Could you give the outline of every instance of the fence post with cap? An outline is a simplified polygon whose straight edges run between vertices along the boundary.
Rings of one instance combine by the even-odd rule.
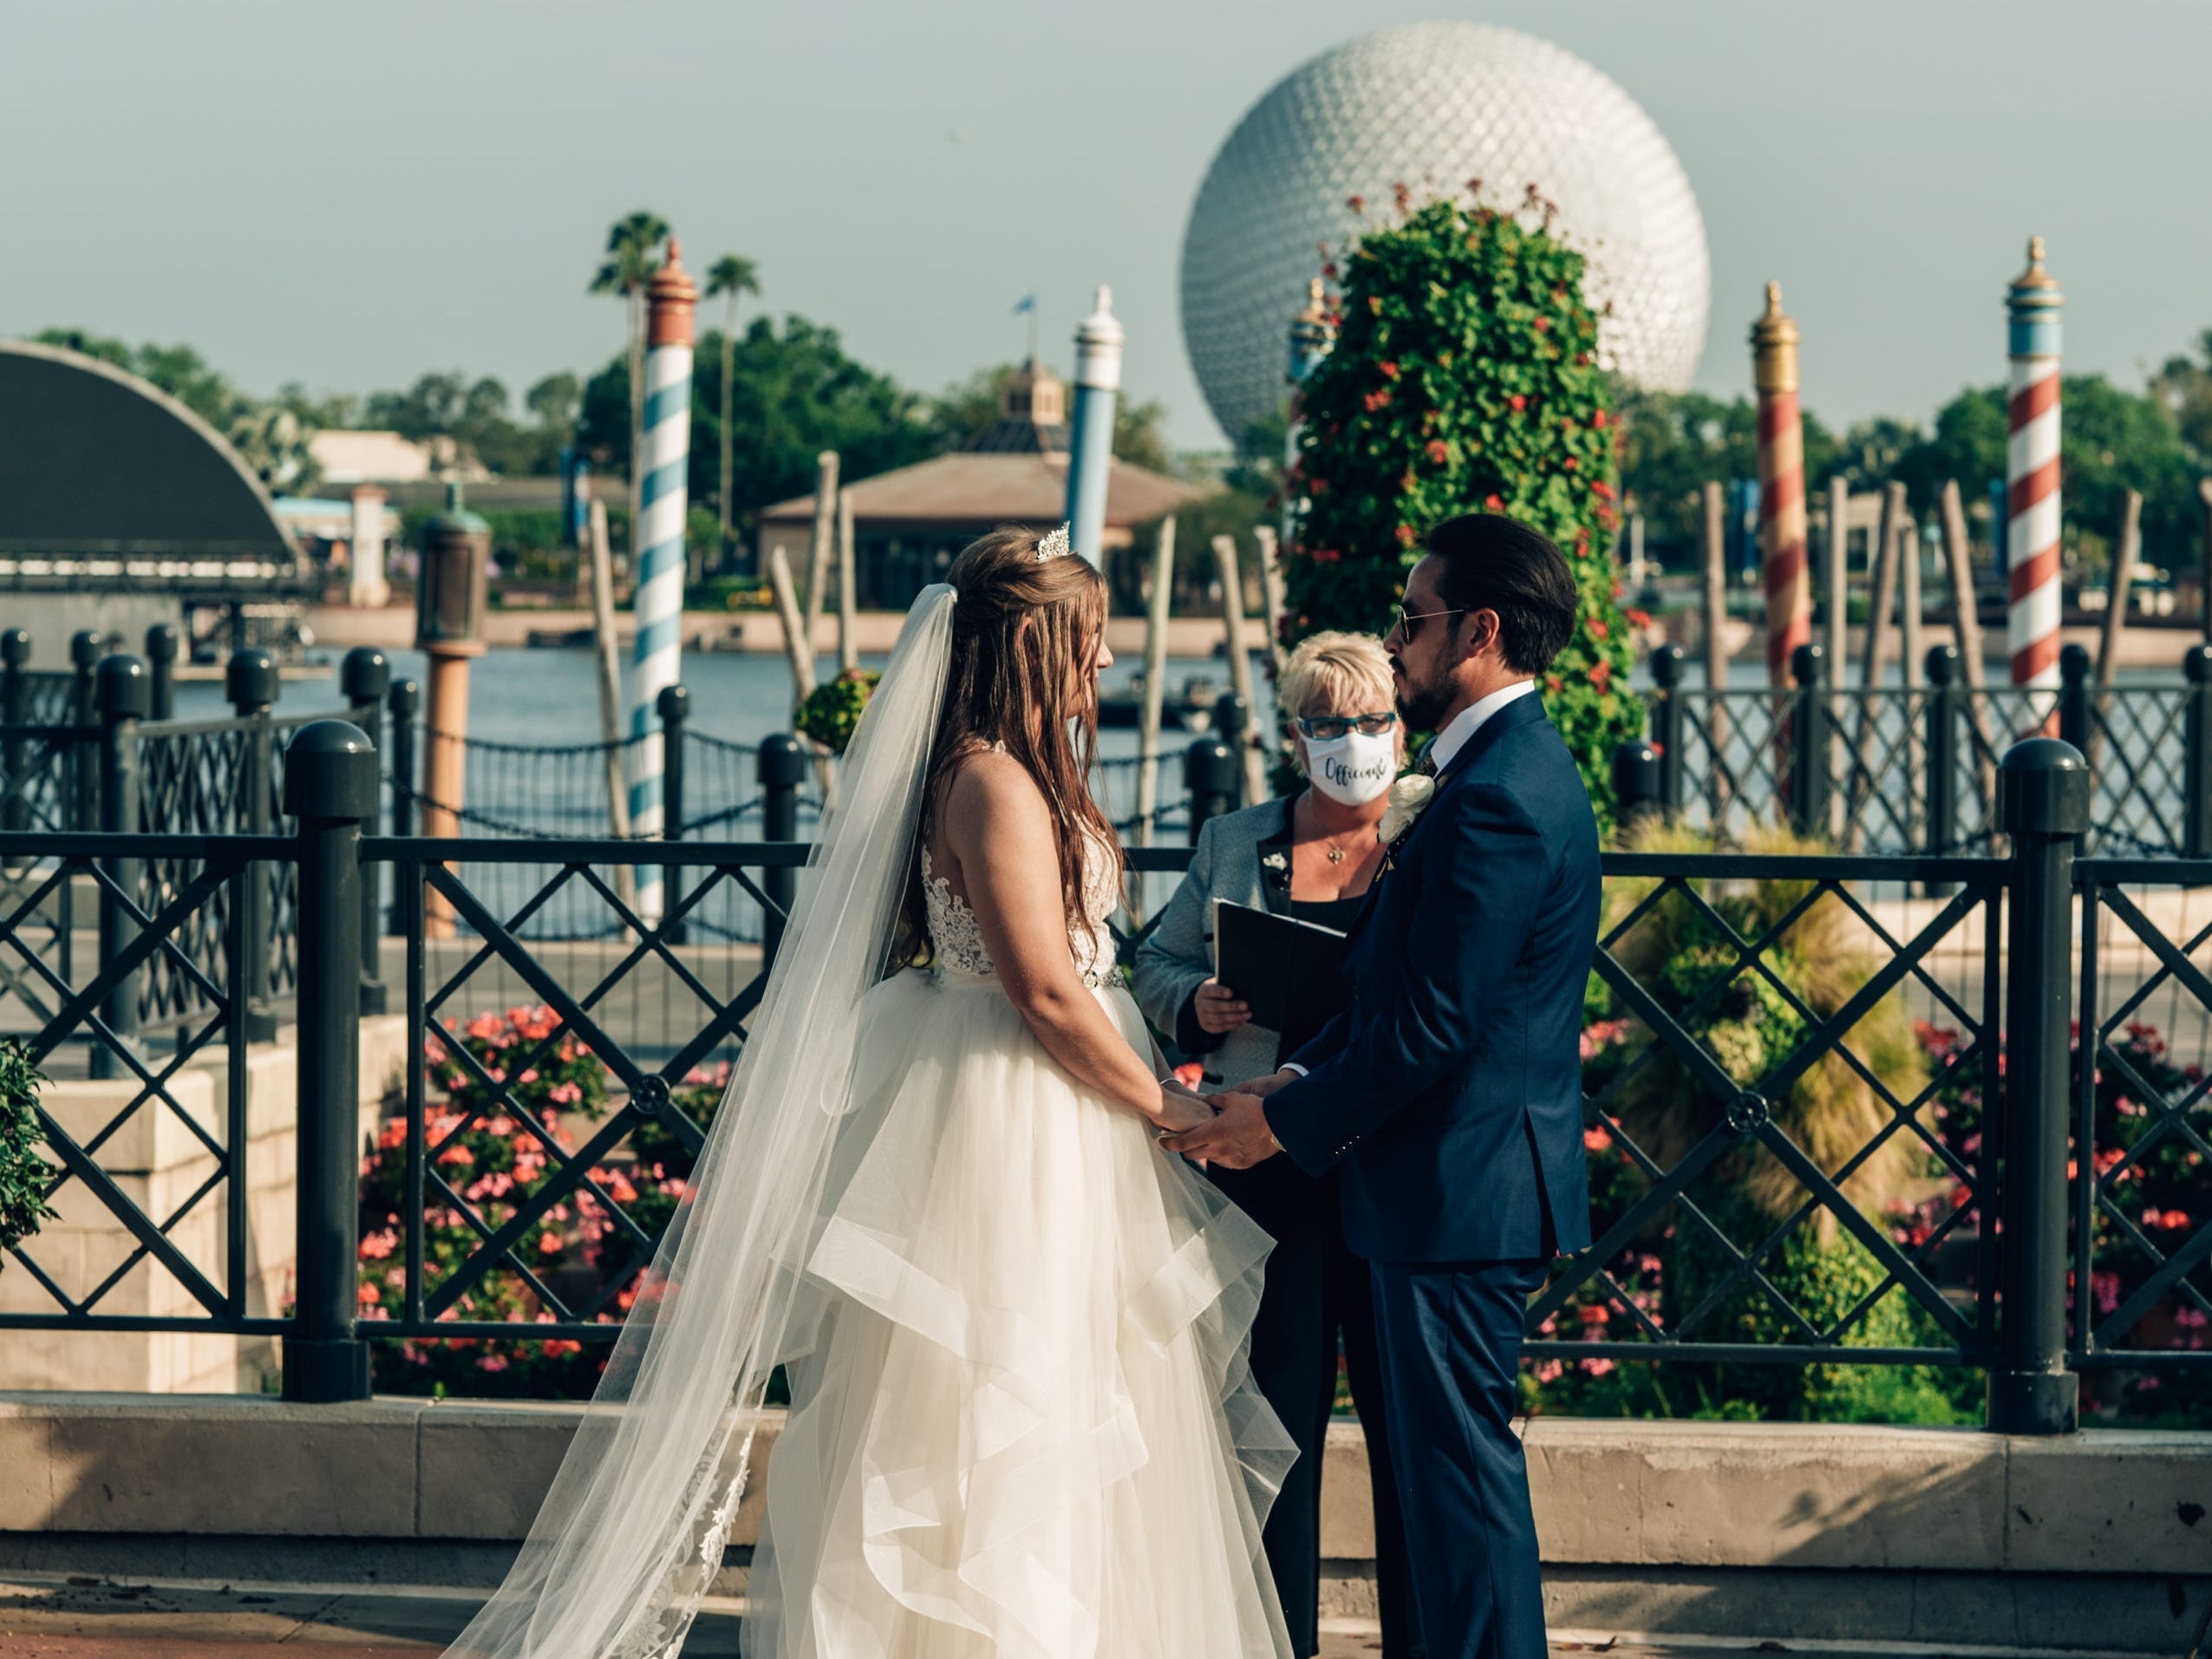
[[[375,813],[380,781],[377,755],[366,734],[342,720],[319,720],[300,728],[286,749],[283,807],[295,824],[299,896],[297,1087],[297,1302],[294,1327],[283,1343],[283,1393],[287,1400],[320,1403],[367,1399],[370,1391],[369,1349],[357,1335],[357,1269],[361,907],[359,852],[362,827]]]
[[[1941,643],[1928,649],[1924,663],[1929,689],[1925,713],[1925,852],[1933,856],[1948,856],[1958,852],[1957,800],[1958,741],[1961,709],[1959,668],[1961,653],[1955,644]],[[1954,884],[1930,882],[1926,890],[1929,896],[1944,896]]]
[[[2186,649],[2182,661],[2187,684],[2184,721],[2183,855],[2190,858],[2212,858],[2212,645],[2198,644]]]
[[[95,670],[95,704],[100,724],[100,831],[110,834],[134,834],[140,831],[140,761],[138,728],[151,706],[151,677],[146,663],[133,655],[117,654],[101,660]],[[105,974],[134,941],[139,931],[131,907],[140,898],[141,866],[137,858],[113,856],[102,859],[97,912],[100,970]],[[102,1001],[101,1018],[113,1040],[95,1039],[89,1055],[91,1075],[103,1080],[126,1076],[129,1069],[114,1045],[130,1042],[138,1034],[140,970],[134,969],[114,978]]]
[[[263,647],[244,647],[233,652],[225,667],[225,694],[241,726],[240,832],[261,837],[271,833],[273,817],[273,734],[269,715],[280,687],[275,658]],[[269,1003],[274,947],[274,885],[280,874],[275,866],[259,863],[250,866],[240,883],[249,1040],[272,1041],[277,1027]]]
[[[1999,763],[2001,826],[2012,839],[2002,1114],[1988,1121],[2000,1126],[1999,1205],[2000,1362],[1987,1378],[1987,1421],[1994,1432],[2024,1434],[2069,1434],[2078,1427],[2078,1378],[2067,1366],[2069,1095],[2073,981],[2074,865],[2078,841],[2088,826],[2091,789],[2088,764],[2078,750],[2058,739],[2033,738],[2013,745]]]
[[[179,632],[173,624],[160,623],[148,626],[145,640],[145,655],[150,669],[150,706],[147,718],[157,722],[174,718],[174,668],[179,650]]]
[[[1188,796],[1189,838],[1194,846],[1206,821],[1237,808],[1243,774],[1237,750],[1219,736],[1209,735],[1196,740],[1185,750],[1184,761],[1184,782]]]
[[[1682,813],[1687,746],[1687,713],[1680,689],[1684,653],[1680,646],[1669,644],[1654,650],[1649,659],[1654,689],[1649,719],[1651,741],[1659,752],[1661,770],[1660,799],[1662,810],[1670,820],[1678,820]]]
[[[1790,665],[1796,688],[1790,702],[1790,814],[1793,828],[1800,836],[1819,836],[1828,833],[1830,815],[1830,744],[1829,710],[1824,677],[1825,650],[1818,643],[1805,643],[1794,647]]]
[[[799,792],[811,766],[808,747],[793,734],[773,734],[763,740],[758,750],[757,770],[763,794],[763,840],[788,842],[798,839]],[[764,908],[764,961],[773,964],[782,938],[796,891],[796,871],[788,865],[770,868],[763,872],[762,890],[770,903]]]
[[[375,834],[381,827],[383,792],[381,774],[386,747],[383,731],[384,704],[391,688],[390,663],[382,650],[362,645],[350,650],[341,663],[340,682],[351,722],[364,734],[378,760],[380,774],[377,800],[363,826],[364,834]],[[388,989],[382,977],[381,902],[382,867],[375,864],[362,866],[361,883],[361,964],[360,1012],[366,1016],[388,1011]]]

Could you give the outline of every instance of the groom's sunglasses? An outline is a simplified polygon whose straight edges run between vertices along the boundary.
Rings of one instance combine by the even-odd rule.
[[[1296,719],[1294,723],[1302,735],[1313,741],[1328,741],[1339,739],[1355,730],[1363,735],[1372,736],[1381,735],[1392,730],[1397,724],[1398,717],[1395,712],[1364,713],[1354,716],[1321,716]]]
[[[1430,618],[1465,615],[1466,608],[1458,608],[1423,613],[1408,613],[1401,604],[1393,605],[1394,630],[1406,643],[1409,643],[1415,638],[1419,623]]]

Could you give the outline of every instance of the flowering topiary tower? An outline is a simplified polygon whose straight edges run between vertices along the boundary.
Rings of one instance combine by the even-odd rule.
[[[1581,297],[1584,258],[1551,234],[1552,209],[1531,187],[1520,212],[1506,214],[1482,206],[1476,180],[1468,204],[1434,199],[1417,207],[1400,186],[1395,223],[1376,225],[1325,275],[1339,283],[1334,348],[1304,383],[1300,451],[1287,487],[1302,517],[1296,544],[1286,558],[1286,630],[1293,640],[1322,629],[1383,631],[1426,527],[1454,514],[1479,510],[1507,513],[1550,536],[1570,558],[1581,597],[1578,630],[1542,685],[1548,709],[1578,760],[1605,828],[1611,821],[1610,761],[1616,747],[1642,732],[1643,711],[1626,686],[1633,656],[1609,546],[1616,519],[1606,380],[1596,362],[1597,320]]]

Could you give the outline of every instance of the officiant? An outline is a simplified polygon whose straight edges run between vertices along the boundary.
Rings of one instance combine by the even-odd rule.
[[[1292,1010],[1281,1031],[1259,1023],[1236,985],[1216,979],[1213,937],[1217,900],[1341,931],[1349,930],[1382,863],[1377,827],[1405,756],[1389,658],[1371,636],[1324,631],[1295,649],[1281,674],[1277,702],[1291,720],[1295,766],[1307,785],[1291,795],[1210,820],[1200,831],[1187,873],[1134,960],[1132,989],[1148,1018],[1204,1068],[1207,1090],[1269,1073],[1348,1000],[1348,989]],[[1276,1240],[1250,1340],[1254,1378],[1296,1443],[1299,1454],[1265,1525],[1264,1545],[1296,1653],[1318,1653],[1321,1473],[1341,1355],[1366,1439],[1375,1518],[1377,1590],[1386,1659],[1417,1656],[1399,1504],[1392,1481],[1367,1266],[1344,1245],[1332,1174],[1315,1182],[1280,1156],[1245,1171],[1209,1170],[1217,1185]]]

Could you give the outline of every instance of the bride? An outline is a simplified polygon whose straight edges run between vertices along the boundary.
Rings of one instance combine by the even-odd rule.
[[[825,824],[724,1106],[588,1414],[512,1574],[450,1651],[493,1659],[659,1659],[675,1653],[716,1571],[747,1481],[771,1370],[784,1366],[792,1404],[773,1449],[741,1639],[752,1659],[1280,1659],[1291,1650],[1260,1548],[1260,1528],[1292,1446],[1247,1378],[1244,1345],[1270,1240],[1155,1138],[1211,1115],[1169,1079],[1116,970],[1106,923],[1122,885],[1119,846],[1086,786],[1104,649],[1105,585],[1065,537],[1006,528],[975,541],[916,604],[845,764],[840,808]]]

